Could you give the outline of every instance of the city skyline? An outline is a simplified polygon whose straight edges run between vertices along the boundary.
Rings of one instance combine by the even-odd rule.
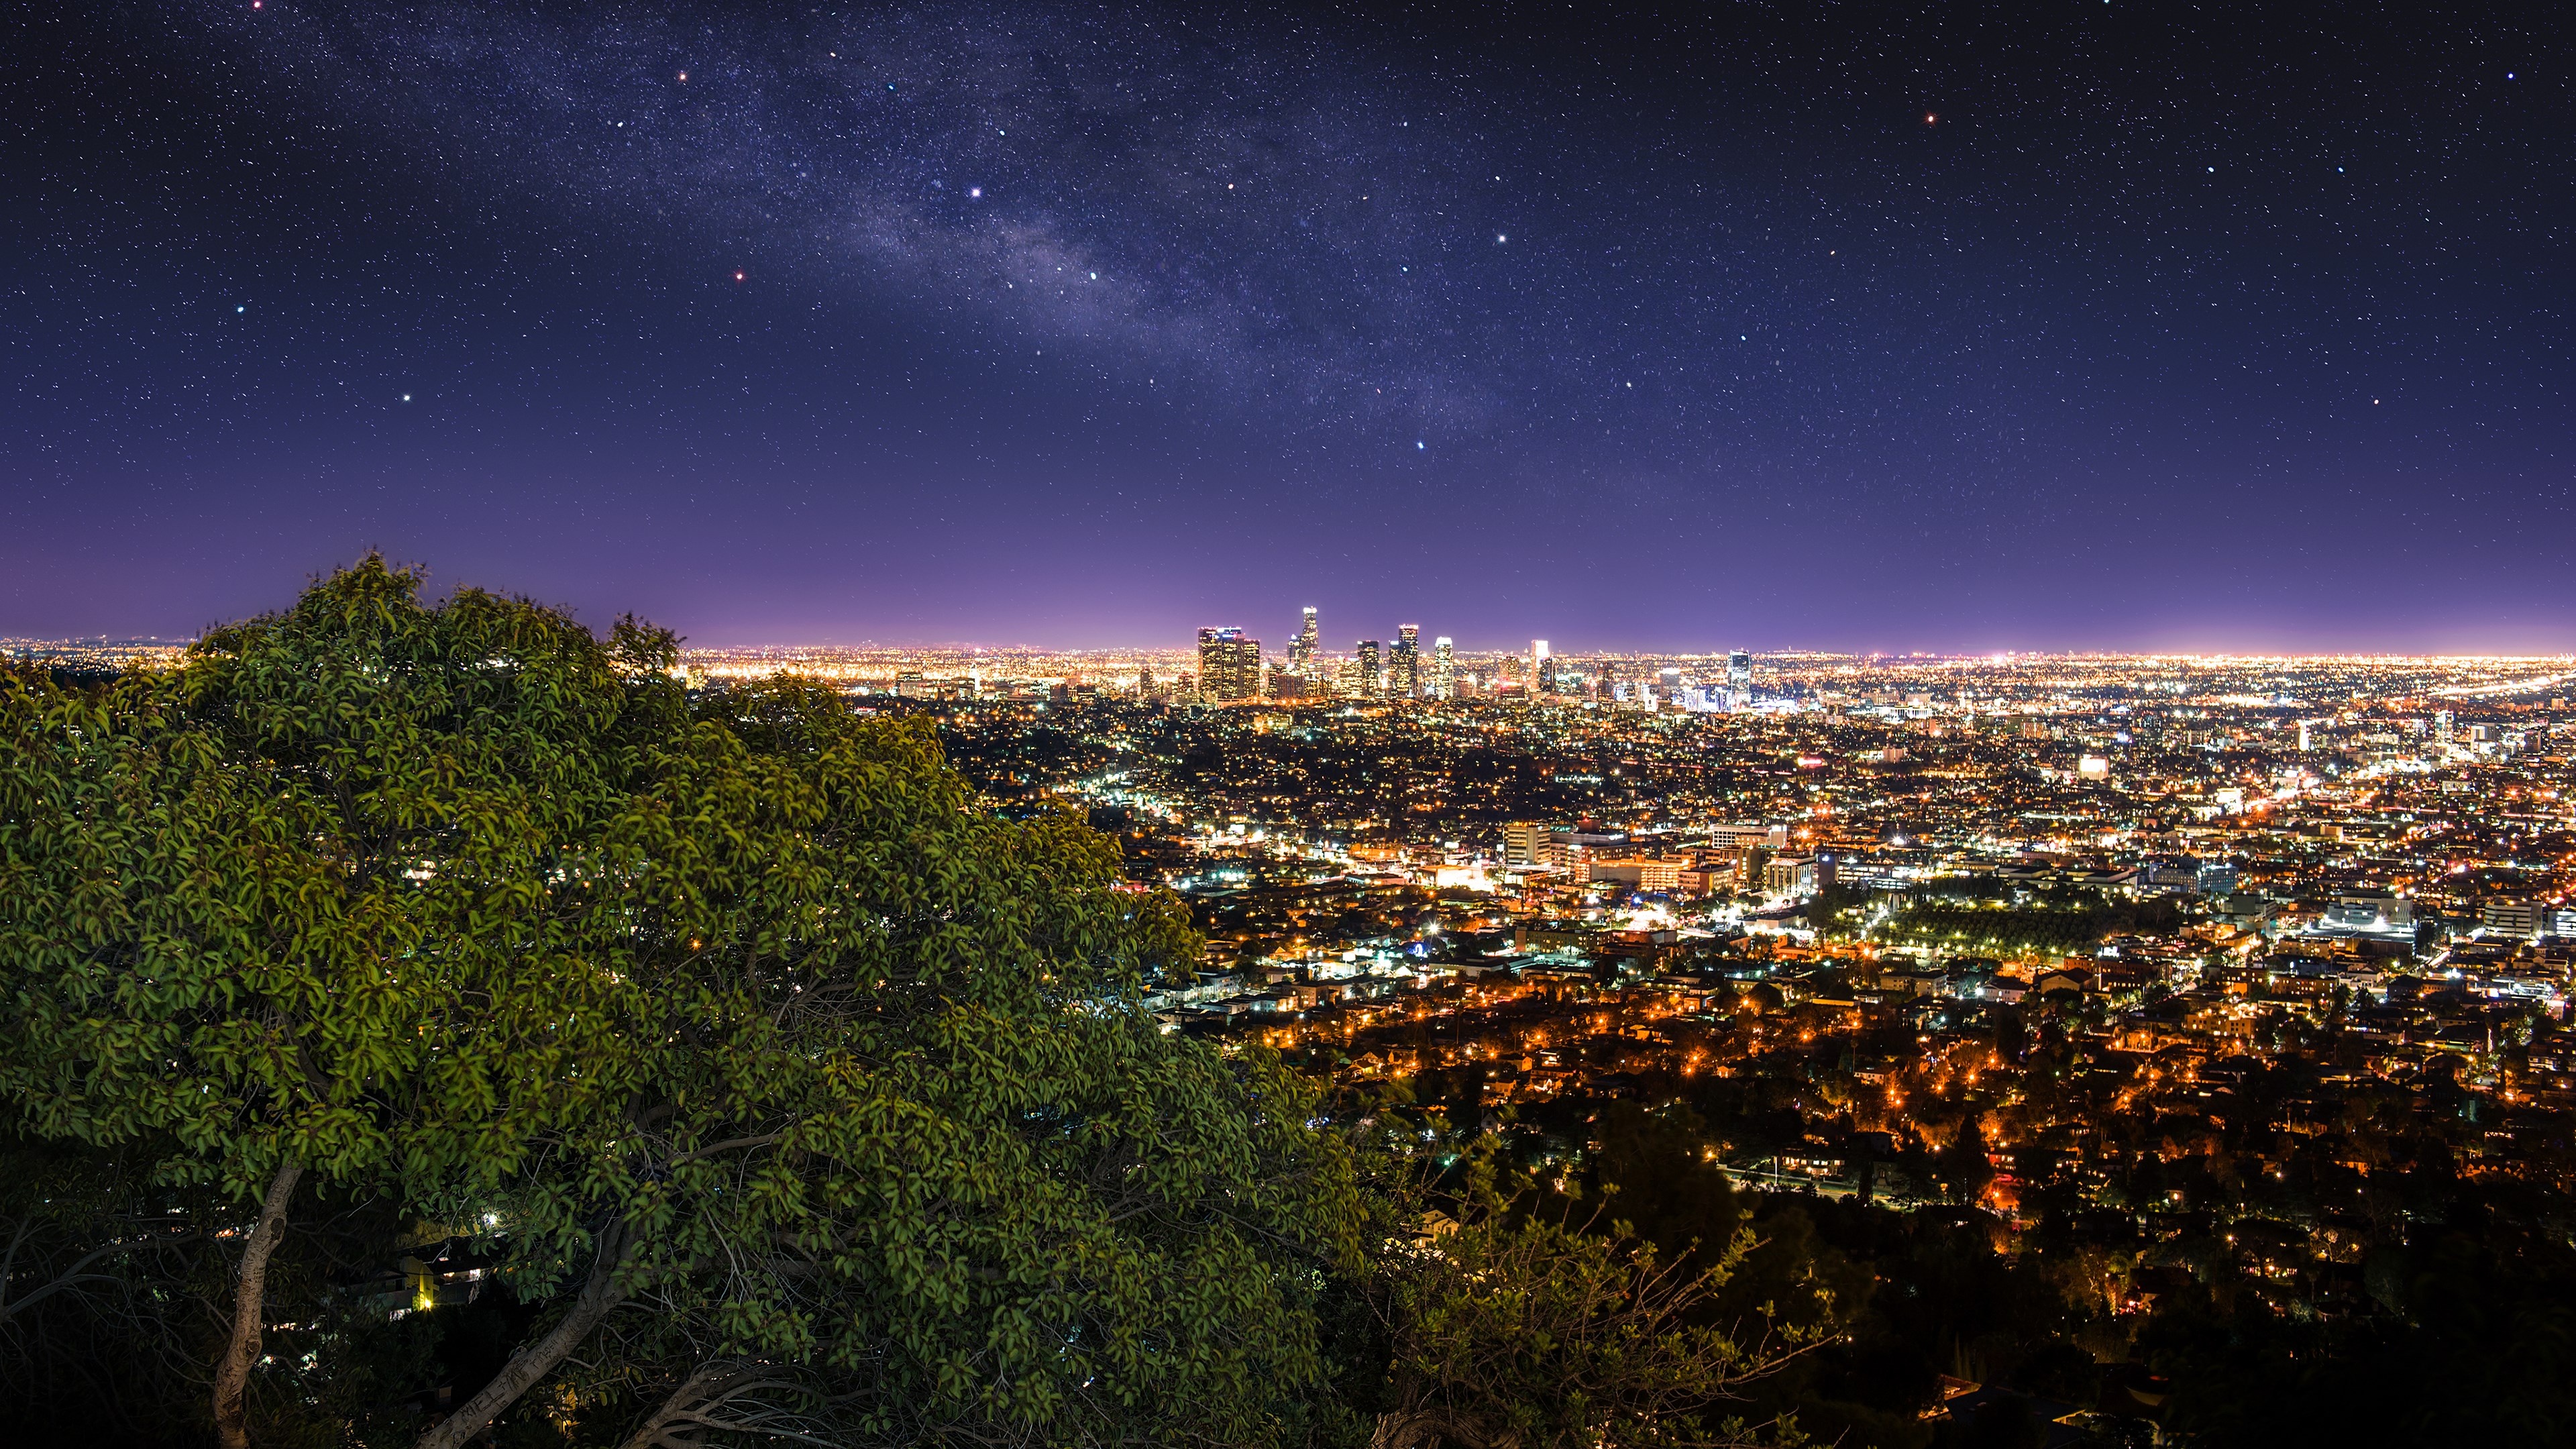
[[[2576,652],[2333,650],[2299,652],[2209,649],[1840,650],[1791,646],[1742,650],[1729,646],[1703,645],[1661,649],[1571,646],[1561,652],[1567,658],[1722,660],[1738,652],[1756,659],[1836,660],[1869,663],[1979,664],[2057,660],[2169,661],[2177,664],[2298,663],[2541,663],[2576,660]],[[1195,654],[1195,646],[1186,636],[1160,641],[1058,646],[1021,640],[768,638],[715,641],[681,638],[683,654],[902,654],[1179,657]],[[79,634],[49,636],[0,634],[0,655],[36,650],[89,648],[139,652],[181,650],[198,636]],[[1451,641],[1459,658],[1505,659],[1521,656],[1528,643]],[[1264,642],[1264,659],[1294,660],[1293,640],[1275,649]],[[1318,642],[1319,658],[1350,658],[1354,649]]]

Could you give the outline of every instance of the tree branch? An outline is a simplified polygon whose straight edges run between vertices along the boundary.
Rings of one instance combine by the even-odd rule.
[[[783,1130],[778,1132],[728,1139],[680,1154],[670,1159],[666,1166],[674,1167],[730,1150],[763,1146],[773,1144],[782,1139],[787,1133]]]
[[[261,1354],[264,1326],[265,1277],[271,1256],[284,1233],[287,1210],[304,1165],[291,1159],[280,1166],[266,1193],[259,1218],[244,1251],[230,1339],[214,1384],[214,1411],[221,1449],[248,1449],[245,1390],[249,1373]]]
[[[517,1353],[483,1389],[417,1440],[415,1449],[459,1449],[527,1391],[554,1370],[628,1295],[616,1282],[617,1273],[633,1254],[635,1244],[620,1221],[601,1232],[594,1264],[583,1289],[565,1318],[539,1341]]]

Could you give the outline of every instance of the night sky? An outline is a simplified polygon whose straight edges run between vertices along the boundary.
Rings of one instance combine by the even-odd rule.
[[[1179,644],[1201,623],[1242,624],[1277,647],[1313,603],[1332,647],[1412,621],[1469,646],[1617,647],[2575,649],[2575,124],[2564,23],[2543,6],[1705,5],[1680,18],[1592,5],[1247,10],[959,5],[788,9],[175,2],[18,7],[0,103],[0,635],[176,634],[285,602],[303,578],[375,547],[460,582],[566,603],[597,624],[632,608],[704,642]]]

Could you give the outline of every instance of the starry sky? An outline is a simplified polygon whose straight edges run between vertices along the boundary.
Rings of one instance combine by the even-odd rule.
[[[1333,647],[1413,621],[1466,647],[1959,649],[2576,650],[2576,337],[2576,124],[2566,34],[2538,7],[2104,3],[1254,8],[1015,4],[804,6],[174,0],[18,9],[0,115],[0,635],[178,634],[283,603],[304,578],[369,550],[606,619],[631,608],[703,642],[1179,644],[1201,623],[1241,624],[1277,647],[1313,603]]]

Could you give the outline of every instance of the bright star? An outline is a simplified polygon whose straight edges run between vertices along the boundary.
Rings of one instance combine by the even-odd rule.
[[[1507,235],[1498,233],[1496,236],[1496,241],[1498,244],[1507,242]]]
[[[407,403],[413,399],[411,394],[406,393],[401,395],[401,400]]]
[[[970,187],[969,192],[970,199],[980,199],[982,192],[981,187]]]
[[[1416,446],[1418,451],[1427,449],[1427,443],[1422,440],[1417,440]]]

